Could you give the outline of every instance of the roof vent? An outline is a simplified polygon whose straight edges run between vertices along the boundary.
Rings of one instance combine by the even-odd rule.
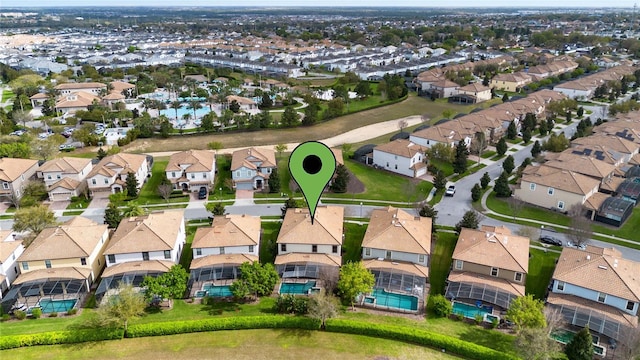
[[[599,265],[598,268],[600,269],[607,270],[607,266],[601,265]]]
[[[503,241],[505,245],[508,243],[508,237],[506,236],[504,236]]]
[[[590,260],[591,259],[590,255],[587,255],[586,258],[588,260]]]
[[[490,242],[495,243],[497,242],[495,238],[493,237],[492,237],[487,240]]]

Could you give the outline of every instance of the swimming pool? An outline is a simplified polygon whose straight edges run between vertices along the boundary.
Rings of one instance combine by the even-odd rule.
[[[39,305],[43,313],[66,312],[73,308],[77,302],[77,299],[54,300],[46,299],[42,299],[39,301]]]
[[[281,283],[279,293],[282,294],[308,294],[310,290],[316,286],[316,281],[310,280],[304,283],[293,283],[285,282]]]
[[[480,308],[476,306],[471,305],[459,302],[453,302],[453,313],[461,315],[467,318],[475,319],[478,314],[484,319],[486,315],[491,313],[484,308]]]
[[[565,329],[555,329],[549,336],[556,341],[565,345],[572,340],[576,333],[572,331]],[[601,356],[606,356],[606,350],[604,346],[599,345],[599,336],[592,334],[592,340],[595,354]]]
[[[375,289],[371,295],[375,300],[375,305],[385,307],[399,309],[403,310],[418,311],[418,298],[415,296],[389,292],[383,289]],[[367,302],[366,297],[364,302]]]
[[[181,106],[177,111],[178,116],[178,120],[182,120],[184,115],[189,114],[193,118],[193,109],[186,106]],[[176,109],[169,108],[158,111],[160,115],[164,115],[170,119],[174,119],[176,115]],[[202,117],[210,112],[209,106],[202,104],[204,108],[196,109],[196,119],[202,118]]]
[[[230,285],[219,286],[208,284],[203,287],[203,292],[204,290],[205,295],[202,296],[221,297],[232,297],[233,295],[230,289]]]

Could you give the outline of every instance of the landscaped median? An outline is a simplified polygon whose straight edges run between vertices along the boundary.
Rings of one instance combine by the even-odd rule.
[[[268,329],[285,329],[320,330],[320,321],[306,317],[274,315],[272,316],[245,316],[182,321],[159,322],[129,325],[126,334],[123,329],[87,329],[6,336],[0,337],[0,350],[29,346],[65,344],[155,336],[161,336],[187,333],[229,330]],[[331,319],[326,321],[326,332],[354,334],[405,342],[435,348],[467,358],[481,360],[490,359],[517,359],[511,355],[479,345],[441,334],[413,327],[371,323],[345,319]]]

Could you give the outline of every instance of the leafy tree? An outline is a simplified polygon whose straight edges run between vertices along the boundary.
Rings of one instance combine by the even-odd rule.
[[[434,207],[428,204],[424,204],[419,210],[419,215],[422,217],[428,217],[432,218],[432,231],[435,232],[435,222],[437,218],[438,212]]]
[[[435,295],[430,295],[428,301],[428,308],[438,317],[448,317],[452,312],[452,305],[450,301],[443,296],[445,295],[437,294]]]
[[[281,122],[282,126],[286,127],[290,127],[295,125],[298,123],[299,119],[299,115],[293,107],[289,106],[287,107],[286,107],[282,115]]]
[[[476,183],[471,190],[471,194],[472,200],[474,202],[479,201],[482,195],[482,189],[480,185],[481,184]]]
[[[560,135],[557,135],[553,132],[549,137],[547,141],[542,145],[543,149],[548,151],[555,152],[561,152],[569,148],[570,144],[570,140],[565,137],[564,133],[560,133]]]
[[[34,239],[44,228],[56,224],[54,213],[45,205],[37,205],[32,207],[20,208],[15,212],[14,219],[13,230],[17,232],[21,232],[28,231]]]
[[[340,278],[337,286],[338,292],[344,301],[349,303],[354,309],[354,302],[357,295],[363,293],[368,293],[372,292],[375,281],[374,275],[366,268],[364,266],[362,262],[349,262],[341,267],[340,272]]]
[[[130,201],[127,205],[123,211],[123,216],[126,217],[133,217],[145,215],[146,213],[145,209],[140,206],[140,205],[133,201]]]
[[[485,172],[481,178],[480,181],[480,185],[482,189],[487,189],[489,184],[491,180],[490,175],[487,173],[489,172]]]
[[[524,143],[528,143],[531,139],[532,135],[531,129],[527,128],[522,131],[522,136]]]
[[[32,154],[45,161],[56,156],[59,152],[59,145],[52,138],[54,137],[50,137],[43,140],[36,140],[32,142],[31,146],[31,150]]]
[[[31,197],[38,201],[42,201],[48,198],[47,186],[43,182],[39,181],[28,181],[23,189],[23,197],[26,196]]]
[[[283,143],[275,145],[274,149],[278,155],[278,159],[279,158],[281,157],[283,152],[287,151],[288,148],[286,144],[281,144]]]
[[[321,108],[320,103],[318,99],[314,97],[305,97],[305,101],[307,102],[307,107],[303,109],[305,115],[302,121],[302,125],[311,125],[319,120],[319,113]]]
[[[509,97],[507,93],[504,93],[503,98],[502,96],[502,101],[503,103],[509,101]]]
[[[204,132],[210,132],[214,130],[215,128],[214,122],[217,116],[216,116],[215,112],[212,111],[204,115],[201,119],[200,129]]]
[[[500,176],[495,182],[494,191],[496,192],[496,196],[499,197],[507,197],[511,196],[511,190],[509,186],[508,177],[509,175],[505,172],[507,171],[503,171]]]
[[[592,225],[590,220],[585,216],[586,209],[581,205],[576,204],[569,209],[570,220],[570,224],[569,228],[567,232],[567,237],[577,246],[585,245],[591,238],[593,234]]]
[[[543,329],[547,326],[545,316],[543,312],[544,304],[540,299],[534,299],[533,295],[529,294],[525,296],[518,297],[512,300],[508,310],[507,311],[507,319],[514,323],[517,332],[525,328],[530,328]]]
[[[187,281],[189,277],[189,274],[181,265],[177,264],[171,267],[168,272],[161,274],[156,277],[146,276],[140,286],[146,288],[145,294],[145,298],[147,301],[151,301],[155,298],[164,299],[169,299],[169,305],[171,308],[173,299],[182,298],[187,289]]]
[[[173,131],[173,126],[169,120],[165,117],[163,117],[160,123],[160,136],[163,138],[168,138],[171,133],[172,129]]]
[[[268,109],[272,107],[273,105],[273,101],[271,98],[270,94],[268,92],[264,92],[266,93],[263,93],[260,105],[260,109]]]
[[[509,175],[510,175],[515,167],[515,160],[513,156],[512,155],[508,155],[505,159],[503,163],[503,168],[505,172]]]
[[[358,83],[354,89],[354,90],[358,95],[361,98],[365,98],[373,94],[369,82],[364,80],[359,82]]]
[[[205,203],[205,208],[215,216],[217,216],[224,215],[225,211],[225,207],[222,202],[214,202],[210,203]]]
[[[97,158],[98,160],[102,160],[103,158],[107,156],[107,153],[101,146],[97,152]]]
[[[572,115],[571,111],[567,111],[565,115],[566,119],[566,122],[569,123],[570,123],[572,119]]]
[[[539,128],[539,132],[540,136],[546,136],[548,132],[549,131],[547,122],[545,121],[541,121],[538,130]]]
[[[305,206],[305,204],[304,200],[297,200],[290,196],[289,197],[281,208],[282,212],[282,214],[283,218],[286,214],[287,209],[292,208],[301,208]]]
[[[584,108],[581,106],[579,107],[578,108],[576,112],[577,117],[579,117],[579,118],[583,116],[584,112]]]
[[[323,291],[318,294],[312,296],[309,301],[308,306],[308,315],[312,318],[317,319],[321,321],[321,329],[325,329],[326,320],[338,316],[339,305],[337,299],[331,294]]]
[[[109,228],[117,228],[119,224],[124,217],[122,212],[114,202],[110,202],[105,210],[104,222],[108,225]]]
[[[438,170],[434,176],[433,180],[434,186],[434,188],[438,191],[442,190],[446,187],[447,180],[443,172],[439,170]]]
[[[338,164],[336,171],[336,175],[330,187],[333,192],[340,193],[344,193],[347,191],[347,187],[349,180],[349,174],[347,168],[343,164]]]
[[[129,172],[127,175],[125,182],[125,187],[128,195],[133,198],[137,197],[138,193],[138,181],[134,172]]]
[[[332,119],[338,117],[342,115],[344,111],[344,101],[340,98],[330,100],[327,104],[327,108],[323,114],[324,119]]]
[[[437,160],[443,162],[453,162],[454,158],[454,151],[452,147],[446,144],[442,143],[437,143],[430,148],[426,150],[426,154],[429,159]]]
[[[473,210],[469,210],[464,214],[462,219],[456,224],[455,228],[457,233],[461,233],[460,232],[462,228],[466,228],[477,229],[480,221],[479,216],[477,212]]]
[[[587,326],[578,332],[567,344],[565,348],[565,353],[569,360],[592,360],[594,356],[593,339]]]
[[[146,303],[143,295],[133,289],[133,285],[122,282],[118,285],[117,292],[117,296],[109,296],[106,301],[98,308],[97,313],[98,325],[110,327],[113,326],[123,326],[126,333],[130,321],[143,315]]]
[[[279,193],[281,188],[280,185],[280,179],[279,175],[278,170],[277,168],[274,168],[271,173],[269,177],[268,182],[269,192],[272,193]]]
[[[541,154],[542,150],[542,147],[539,141],[537,140],[536,140],[533,145],[531,151],[531,153],[532,157],[536,158],[537,157]]]
[[[354,153],[353,149],[353,145],[349,143],[343,143],[341,147],[343,157],[348,159],[353,158]]]
[[[241,299],[251,295],[255,297],[270,295],[279,279],[278,274],[273,264],[267,263],[263,265],[256,261],[252,262],[246,262],[242,264],[239,269],[240,274],[237,280],[231,284],[230,289],[234,296]]]
[[[455,154],[455,158],[453,164],[453,168],[456,173],[460,174],[464,173],[467,169],[467,165],[468,151],[467,147],[463,140],[460,140],[456,147]]]
[[[546,360],[557,359],[556,354],[560,348],[558,343],[554,339],[550,338],[548,333],[545,329],[535,328],[524,328],[517,334],[515,341],[515,347],[523,360]]]
[[[497,153],[499,156],[503,156],[506,152],[508,148],[507,143],[504,137],[502,137],[498,142],[496,145],[496,149]]]
[[[240,104],[236,101],[238,100],[232,100],[230,104],[229,105],[229,110],[230,110],[234,113],[238,113],[240,110]]]
[[[516,139],[517,135],[517,128],[515,122],[511,121],[507,129],[506,137],[511,140],[512,140]]]

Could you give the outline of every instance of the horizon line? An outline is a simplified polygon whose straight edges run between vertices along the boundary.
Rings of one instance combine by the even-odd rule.
[[[353,8],[378,8],[391,9],[395,8],[416,9],[513,9],[610,9],[633,9],[633,6],[622,7],[608,6],[583,6],[579,7],[573,6],[538,6],[534,5],[526,6],[490,6],[492,5],[480,6],[455,5],[449,6],[435,6],[383,5],[372,5],[368,6],[356,5],[333,6],[329,5],[274,5],[270,6],[258,5],[215,6],[201,5],[133,5],[115,5],[111,6],[107,5],[32,5],[10,6],[0,10],[2,12],[9,10],[28,8],[46,9],[67,8],[208,8],[212,9],[221,8],[248,8],[271,9],[325,8],[334,8],[338,9]]]

